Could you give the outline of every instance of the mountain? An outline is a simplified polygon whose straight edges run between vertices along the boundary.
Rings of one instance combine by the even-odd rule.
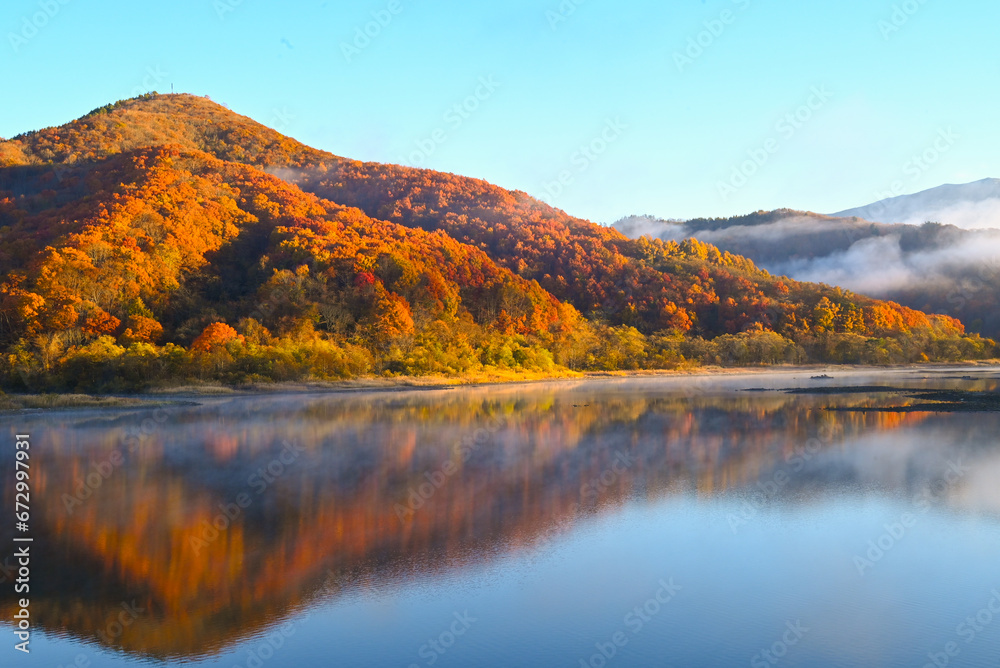
[[[561,369],[662,367],[688,362],[901,361],[992,355],[994,343],[966,337],[960,322],[833,288],[772,276],[749,260],[704,243],[630,239],[618,231],[570,216],[521,193],[452,174],[350,160],[303,145],[203,97],[151,94],[98,109],[64,126],[26,133],[0,143],[0,344],[4,384],[24,388],[131,388],[188,379],[234,382],[386,374],[550,374]]]
[[[917,225],[927,222],[937,222],[964,228],[1000,228],[1000,179],[987,178],[976,182],[958,185],[945,185],[913,194],[889,198],[869,205],[840,212],[832,215],[841,218],[857,217],[876,222],[913,224]]]
[[[992,337],[1000,337],[1000,229],[968,229],[934,223],[916,225],[873,223],[856,217],[840,218],[786,209],[724,219],[698,219],[685,222],[665,221],[646,216],[629,217],[615,224],[620,231],[635,238],[642,235],[679,240],[691,237],[749,258],[770,272],[802,280],[837,285],[921,310],[951,315],[966,323],[973,332]]]

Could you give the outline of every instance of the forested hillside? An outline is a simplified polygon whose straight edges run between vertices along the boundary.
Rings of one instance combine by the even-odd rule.
[[[694,363],[893,362],[993,357],[994,342],[965,336],[962,323],[834,288],[772,276],[746,259],[701,242],[634,239],[482,181],[424,170],[347,160],[303,145],[205,99],[186,95],[148,96],[103,107],[65,126],[31,132],[0,143],[0,367],[5,387],[17,389],[132,389],[193,380],[252,381],[352,377],[370,374],[435,374],[471,377],[513,377],[589,369],[661,368]]]
[[[697,219],[681,223],[642,217],[625,218],[614,226],[632,239],[647,235],[653,238],[677,239],[696,238],[730,252],[745,256],[768,270],[803,280],[818,281],[845,287],[926,312],[944,313],[962,320],[971,332],[994,338],[1000,336],[1000,229],[966,229],[930,221],[919,225],[874,223],[858,218],[839,218],[785,209],[723,219]]]

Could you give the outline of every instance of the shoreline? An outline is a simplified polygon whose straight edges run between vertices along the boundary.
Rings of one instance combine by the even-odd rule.
[[[334,381],[292,381],[245,386],[203,385],[186,384],[152,389],[143,393],[106,395],[71,393],[21,394],[0,394],[0,413],[73,409],[140,409],[182,405],[197,405],[197,399],[261,396],[319,394],[405,392],[528,385],[599,380],[644,378],[648,379],[711,378],[805,373],[814,374],[855,374],[870,371],[888,372],[899,371],[940,371],[970,369],[1000,369],[1000,359],[951,363],[931,363],[878,366],[864,365],[781,365],[746,367],[696,367],[668,370],[645,370],[602,372],[569,372],[536,377],[500,377],[492,379],[432,376],[396,377],[373,377]]]

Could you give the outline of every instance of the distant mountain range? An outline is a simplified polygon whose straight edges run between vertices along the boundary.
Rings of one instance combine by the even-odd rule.
[[[923,310],[948,314],[961,319],[973,331],[990,336],[1000,336],[1000,228],[1000,180],[988,179],[964,185],[948,185],[846,211],[832,216],[792,210],[761,212],[732,218],[670,221],[644,216],[625,218],[614,226],[628,236],[679,240],[694,238],[749,258],[769,272],[801,280],[840,286]]]
[[[840,218],[857,217],[874,222],[890,223],[919,224],[926,222],[937,222],[965,228],[1000,228],[1000,179],[988,178],[976,182],[958,185],[945,185],[913,194],[899,196],[882,200],[873,204],[839,212],[831,215]]]

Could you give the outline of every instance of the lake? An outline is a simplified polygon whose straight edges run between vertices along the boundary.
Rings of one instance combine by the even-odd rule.
[[[1000,369],[829,371],[835,379],[814,379],[802,371],[727,376],[614,378],[503,386],[383,392],[204,397],[194,405],[138,410],[6,414],[0,473],[6,509],[14,499],[13,434],[32,435],[31,656],[13,650],[12,619],[17,607],[9,576],[2,586],[3,666],[128,666],[155,663],[219,666],[531,667],[740,666],[999,666],[1000,656],[1000,413],[883,410],[918,403],[914,396],[873,389],[845,393],[839,386],[997,390]],[[0,559],[12,553],[13,520],[0,527]],[[789,393],[784,388],[828,388],[821,392]]]

